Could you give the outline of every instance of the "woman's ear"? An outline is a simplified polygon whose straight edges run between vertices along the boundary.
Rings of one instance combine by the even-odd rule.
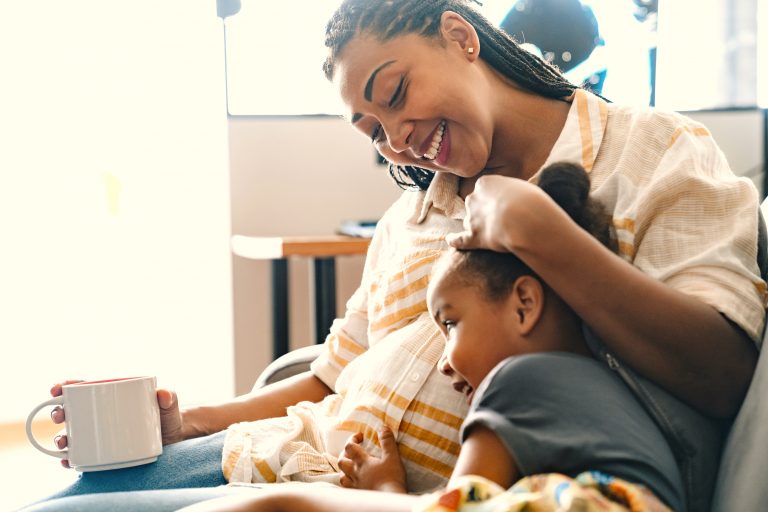
[[[529,335],[539,322],[541,318],[544,308],[545,294],[542,283],[536,278],[530,275],[523,275],[516,280],[509,298],[508,299],[508,307],[512,309],[519,334],[523,336]]]
[[[474,27],[460,15],[452,11],[445,11],[441,16],[440,30],[444,41],[449,45],[455,44],[470,62],[474,62],[478,57],[480,49],[479,42],[479,38]]]

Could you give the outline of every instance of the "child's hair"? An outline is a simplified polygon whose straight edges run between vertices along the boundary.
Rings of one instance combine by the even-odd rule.
[[[539,185],[577,224],[615,252],[616,244],[610,233],[610,218],[601,205],[592,199],[589,195],[590,184],[588,175],[580,165],[568,163],[555,163],[544,169],[540,174]],[[494,303],[508,296],[516,280],[523,275],[537,275],[513,253],[503,253],[486,250],[451,250],[445,257],[445,261],[439,267],[444,269],[464,285],[479,287],[484,297]]]
[[[472,0],[345,0],[332,16],[327,25],[325,43],[330,52],[322,68],[329,80],[333,77],[337,59],[352,38],[361,33],[374,36],[383,42],[403,34],[416,34],[429,38],[438,38],[441,16],[446,11],[453,11],[465,18],[477,31],[481,48],[479,56],[493,68],[522,87],[543,96],[554,98],[564,98],[570,95],[577,87],[564,78],[558,70],[542,59],[521,48],[513,38],[490,22],[470,4]],[[390,165],[390,173],[395,181],[403,188],[409,187],[426,190],[435,173],[418,167]]]

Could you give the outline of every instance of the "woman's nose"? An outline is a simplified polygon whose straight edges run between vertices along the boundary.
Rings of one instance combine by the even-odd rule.
[[[443,354],[440,359],[438,363],[438,370],[443,374],[449,377],[453,375],[454,371],[449,362],[446,354]]]
[[[388,143],[391,149],[396,153],[401,153],[407,150],[411,147],[413,132],[413,127],[411,123],[397,121],[393,121],[388,131],[385,126],[385,131],[388,135]]]

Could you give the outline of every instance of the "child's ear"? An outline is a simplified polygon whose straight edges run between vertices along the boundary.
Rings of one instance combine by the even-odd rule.
[[[540,281],[534,277],[529,275],[525,275],[518,278],[514,283],[512,292],[508,300],[508,306],[512,309],[518,329],[519,333],[524,336],[529,334],[535,327],[541,318],[543,312],[545,296],[544,289]]]

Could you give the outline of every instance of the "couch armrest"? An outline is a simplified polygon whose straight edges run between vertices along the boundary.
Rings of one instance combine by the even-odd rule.
[[[309,370],[310,365],[320,354],[323,348],[322,344],[303,347],[292,351],[282,356],[275,360],[266,367],[259,376],[254,385],[253,389],[257,389],[295,375]]]

